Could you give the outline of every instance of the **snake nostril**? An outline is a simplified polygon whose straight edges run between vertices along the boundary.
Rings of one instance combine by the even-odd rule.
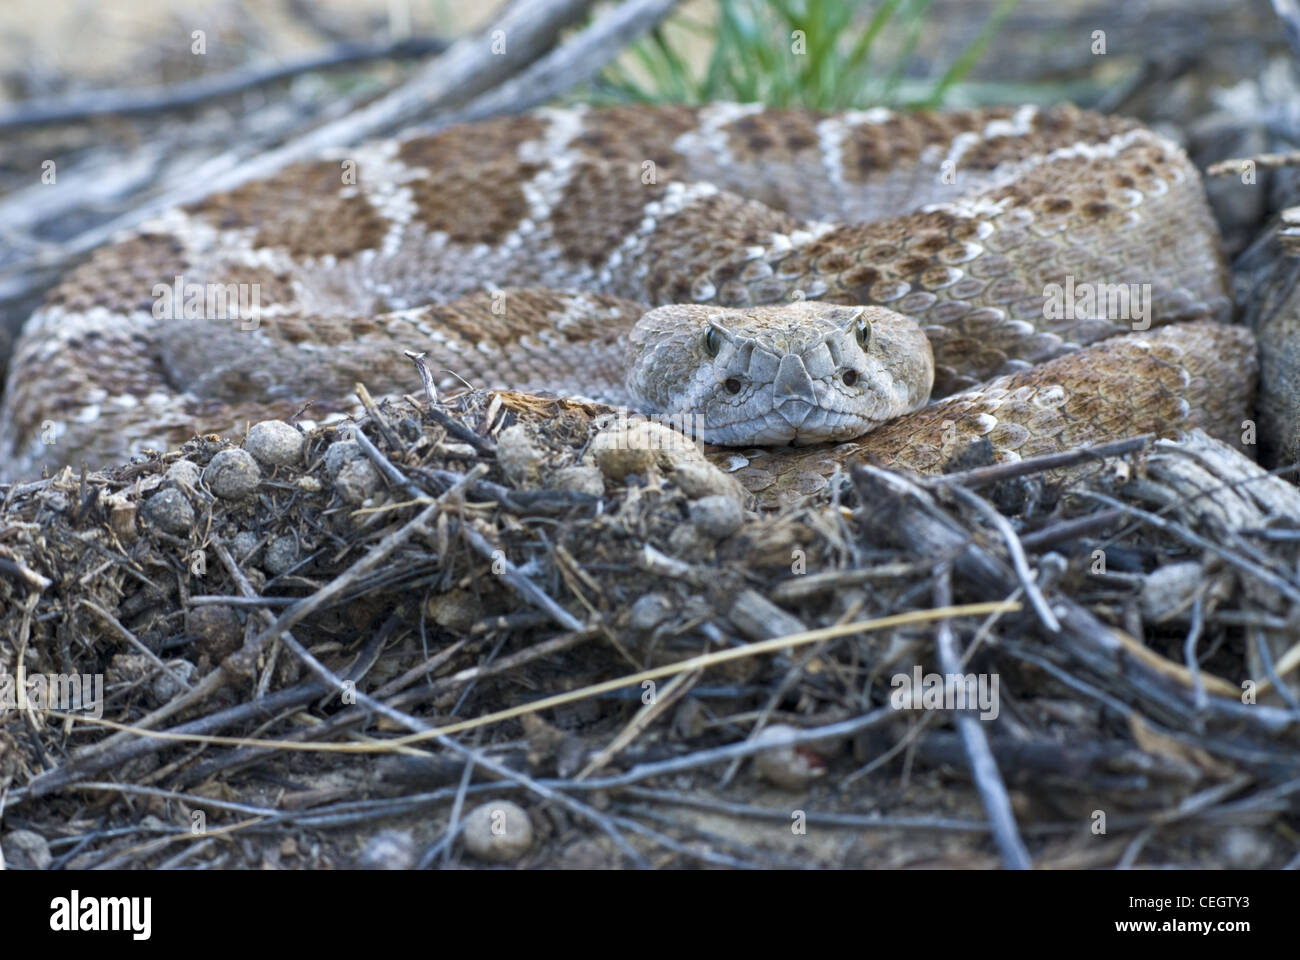
[[[738,379],[733,377],[725,380],[723,386],[730,394],[736,394],[740,392],[742,388],[742,384]]]
[[[845,385],[851,387],[855,386],[858,382],[860,374],[857,371],[850,369],[842,373],[842,380]]]

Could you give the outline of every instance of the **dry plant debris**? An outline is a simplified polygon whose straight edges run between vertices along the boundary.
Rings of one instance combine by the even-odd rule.
[[[1060,457],[919,479],[861,464],[809,500],[767,511],[693,446],[638,448],[659,428],[558,398],[507,393],[370,401],[368,417],[303,434],[283,422],[254,425],[239,446],[208,437],[103,474],[63,474],[6,490],[0,520],[0,659],[9,674],[102,676],[102,717],[36,706],[0,713],[5,857],[56,866],[429,865],[468,851],[483,863],[584,866],[790,866],[1223,864],[1276,867],[1295,857],[1294,798],[1300,787],[1297,618],[1300,491],[1221,444],[1195,433],[1179,443],[1144,438]],[[953,710],[930,676],[970,675],[970,708]]]

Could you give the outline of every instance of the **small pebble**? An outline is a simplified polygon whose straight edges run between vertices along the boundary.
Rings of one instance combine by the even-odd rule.
[[[340,440],[330,445],[325,452],[324,463],[327,472],[331,479],[335,477],[345,464],[354,461],[367,459],[356,440]]]
[[[595,466],[578,465],[561,468],[552,474],[549,485],[554,489],[585,494],[596,497],[601,497],[605,494],[603,473]]]
[[[256,461],[247,451],[239,449],[228,449],[220,452],[214,456],[203,473],[204,481],[213,494],[225,500],[241,500],[255,493],[261,480],[261,472]]]
[[[261,542],[261,538],[251,531],[244,530],[238,533],[233,537],[230,547],[233,557],[241,563],[249,559],[251,555]]]
[[[376,493],[381,488],[381,478],[375,466],[367,460],[355,460],[344,464],[334,478],[333,485],[335,490],[344,501],[356,505],[362,504]]]
[[[533,839],[533,828],[528,814],[518,805],[506,800],[493,800],[476,807],[465,819],[463,836],[467,851],[477,858],[492,862],[507,862],[519,859],[531,847]]]
[[[748,493],[735,478],[723,472],[711,463],[704,460],[678,462],[674,468],[671,479],[689,498],[694,500],[716,495],[724,496],[734,500],[740,505],[748,499]]]
[[[629,616],[629,626],[633,629],[643,631],[651,631],[669,618],[672,614],[674,607],[672,601],[665,595],[661,593],[650,593],[641,597],[633,604]]]
[[[1260,869],[1266,867],[1273,856],[1274,845],[1268,833],[1257,828],[1240,825],[1229,827],[1223,832],[1218,845],[1227,867],[1234,869]]]
[[[691,503],[689,507],[689,514],[693,523],[705,536],[718,540],[728,537],[739,529],[743,521],[743,513],[739,504],[734,500],[726,496],[716,494],[703,497]]]
[[[3,851],[5,868],[19,870],[46,870],[50,865],[53,858],[48,843],[45,838],[31,830],[15,829],[7,832],[0,840],[0,847]]]
[[[212,664],[218,664],[242,645],[244,629],[243,624],[236,609],[232,606],[203,604],[189,608],[186,613],[185,629],[200,656],[206,656]]]
[[[827,768],[822,760],[805,747],[783,744],[771,747],[755,756],[755,767],[758,774],[767,781],[783,788],[795,790],[804,788],[813,780],[826,774]],[[756,736],[756,743],[779,741],[800,731],[788,725],[777,724],[766,728]]]
[[[181,491],[173,487],[162,490],[150,497],[146,502],[143,509],[143,518],[149,523],[168,533],[179,535],[187,534],[193,527],[195,520],[195,513],[187,498]]]
[[[177,460],[168,469],[165,475],[166,479],[184,483],[191,487],[197,486],[201,473],[199,466],[190,460]]]
[[[291,569],[298,561],[300,557],[299,545],[296,536],[286,534],[275,539],[267,547],[262,564],[263,568],[272,575],[280,575]]]
[[[279,420],[269,420],[259,422],[251,427],[245,439],[244,448],[261,463],[270,466],[286,466],[300,462],[305,442],[303,435],[294,426]]]
[[[166,673],[159,671],[152,681],[150,686],[151,692],[158,703],[166,703],[185,691],[182,687]],[[180,678],[191,684],[197,672],[196,666],[192,663],[183,659],[167,661],[168,668]]]
[[[378,471],[356,442],[351,439],[334,443],[327,449],[324,460],[327,473],[332,479],[335,492],[346,502],[355,505],[363,503],[380,489],[381,479]]]
[[[509,482],[516,488],[525,488],[537,485],[544,456],[541,450],[535,445],[526,428],[520,424],[515,424],[501,431],[496,440],[498,461]]]
[[[368,840],[357,861],[357,868],[367,870],[410,870],[416,865],[416,851],[414,839],[409,832],[395,829],[387,829],[377,833]]]
[[[471,591],[462,589],[453,589],[445,593],[431,594],[427,604],[427,612],[430,618],[442,628],[452,633],[460,635],[466,634],[474,624],[486,615],[482,603]]]

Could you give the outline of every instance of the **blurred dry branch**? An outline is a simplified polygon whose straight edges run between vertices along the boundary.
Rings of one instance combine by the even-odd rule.
[[[326,52],[287,63],[207,77],[166,88],[143,90],[105,90],[53,102],[45,101],[23,104],[0,114],[0,130],[79,122],[111,116],[133,116],[187,108],[308,73],[357,64],[379,59],[421,57],[444,52],[449,45],[447,40],[437,37],[419,37],[379,43],[342,43]]]

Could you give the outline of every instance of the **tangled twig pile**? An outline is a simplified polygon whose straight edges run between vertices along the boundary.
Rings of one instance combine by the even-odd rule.
[[[469,393],[445,407],[415,398],[375,406],[361,423],[303,434],[278,421],[254,427],[241,447],[206,439],[103,475],[62,475],[9,489],[0,523],[0,626],[9,673],[104,676],[103,718],[8,710],[0,721],[0,760],[8,823],[62,838],[45,856],[78,866],[268,856],[220,839],[227,833],[282,838],[291,828],[359,828],[400,817],[406,841],[444,855],[459,829],[465,794],[523,793],[530,863],[708,862],[755,865],[971,862],[1110,864],[1118,861],[1275,863],[1266,832],[1283,827],[1300,782],[1297,755],[1295,577],[1300,493],[1224,446],[1197,434],[1178,444],[1141,439],[1074,455],[1072,492],[1042,478],[1062,457],[920,480],[866,466],[833,481],[823,497],[768,513],[749,511],[744,491],[687,443],[666,452],[648,428],[569,401],[518,394]],[[971,711],[899,696],[909,681],[933,674],[970,676]],[[371,849],[347,832],[328,831],[302,862],[347,862]],[[197,809],[223,824],[202,843],[184,843]],[[824,831],[815,845],[788,830],[793,806]],[[862,830],[884,838],[906,831],[908,843],[863,842]],[[755,776],[736,777],[740,759],[753,754]],[[971,787],[947,782],[969,763]],[[984,603],[955,618],[953,604]]]

